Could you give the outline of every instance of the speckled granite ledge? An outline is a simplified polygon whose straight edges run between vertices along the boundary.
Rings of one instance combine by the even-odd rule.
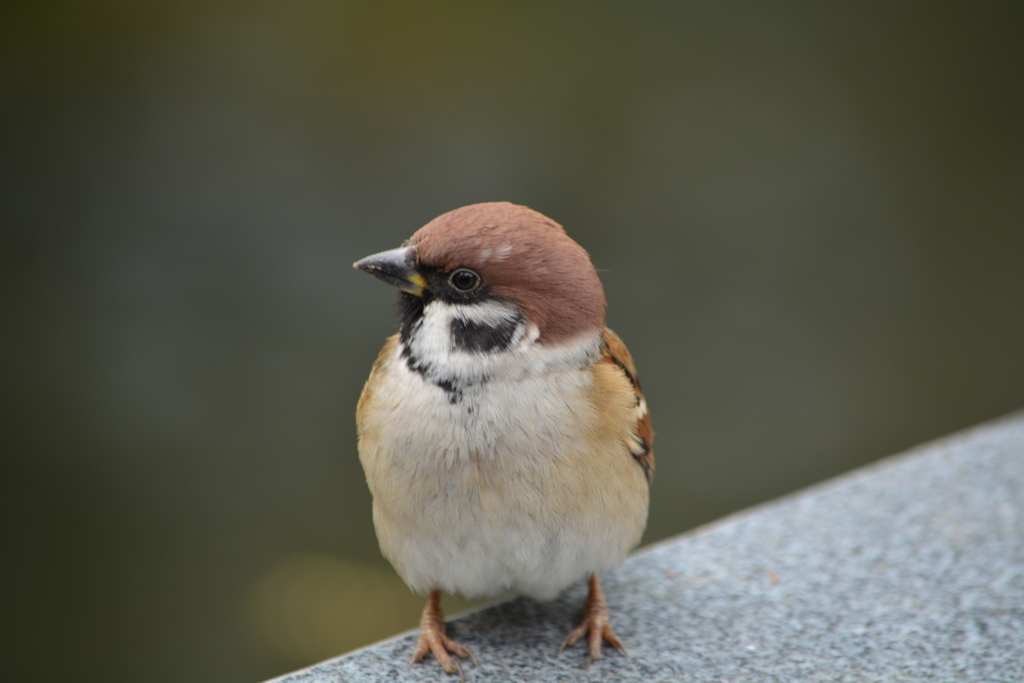
[[[1024,412],[1002,420],[940,440],[640,551],[603,580],[616,628],[630,650],[629,658],[610,650],[586,671],[582,646],[556,655],[560,641],[577,620],[585,589],[583,581],[549,604],[517,599],[452,620],[448,631],[475,652],[481,666],[466,665],[466,681],[875,681],[1024,682]],[[275,680],[290,683],[349,681],[458,681],[445,675],[433,660],[405,668],[416,637],[411,632]]]

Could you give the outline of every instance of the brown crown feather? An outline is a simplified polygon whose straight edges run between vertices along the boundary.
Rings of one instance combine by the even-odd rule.
[[[606,303],[603,288],[587,252],[567,235],[562,226],[543,215],[526,207],[503,202],[468,205],[441,215],[417,231],[411,238],[420,263],[448,272],[460,267],[467,267],[477,271],[494,294],[511,300],[540,331],[539,341],[543,343],[557,342],[571,338],[583,332],[603,328]]]

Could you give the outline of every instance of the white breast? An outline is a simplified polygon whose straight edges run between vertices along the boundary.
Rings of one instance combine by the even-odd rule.
[[[598,353],[597,334],[553,350],[533,345],[532,340],[496,359],[472,353],[471,363],[487,362],[487,382],[466,384],[456,397],[407,365],[397,342],[368,382],[359,410],[360,454],[374,498],[374,518],[382,550],[414,591],[439,589],[472,597],[495,595],[512,590],[545,600],[590,571],[599,573],[617,565],[638,540],[646,518],[646,485],[641,471],[619,444],[593,442],[594,426],[599,417],[592,403],[594,376],[588,364],[579,362]],[[607,478],[622,479],[608,488]],[[643,487],[642,501],[636,494],[638,484]],[[614,462],[604,451],[615,450]]]

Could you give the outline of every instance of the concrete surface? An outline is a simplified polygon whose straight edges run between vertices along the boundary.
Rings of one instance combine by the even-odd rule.
[[[610,650],[586,671],[582,644],[556,655],[561,639],[577,621],[585,590],[583,581],[549,604],[517,599],[452,620],[448,632],[473,650],[481,666],[465,666],[466,681],[975,681],[1002,683],[1024,681],[1024,412],[924,446],[640,551],[603,580],[615,628],[629,648],[629,658]],[[406,665],[416,635],[409,633],[275,680],[290,683],[341,681],[451,681],[431,657],[407,670]]]

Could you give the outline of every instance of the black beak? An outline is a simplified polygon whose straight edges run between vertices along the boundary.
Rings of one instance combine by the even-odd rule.
[[[423,277],[415,268],[415,246],[407,246],[382,252],[366,257],[353,264],[354,268],[364,271],[393,286],[403,291],[419,296],[423,295],[424,290],[429,289],[426,281]]]

